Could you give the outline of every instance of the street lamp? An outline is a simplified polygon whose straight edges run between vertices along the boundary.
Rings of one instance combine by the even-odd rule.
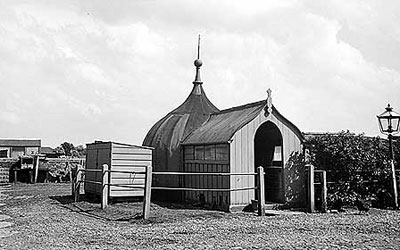
[[[394,203],[396,210],[398,207],[398,199],[397,186],[395,170],[393,153],[392,140],[393,135],[399,133],[400,118],[400,114],[394,112],[392,106],[391,108],[389,103],[385,111],[381,114],[377,116],[379,122],[380,130],[382,133],[388,135],[389,145],[389,158],[391,166],[392,173],[393,187],[394,199]]]

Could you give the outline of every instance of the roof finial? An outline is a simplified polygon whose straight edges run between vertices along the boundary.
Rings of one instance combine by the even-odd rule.
[[[267,111],[270,113],[272,113],[272,90],[269,88],[267,91],[268,96],[267,99]]]
[[[200,34],[198,37],[198,49],[197,58],[194,62],[194,64],[196,67],[196,74],[195,79],[193,83],[196,84],[202,84],[202,82],[200,76],[200,68],[202,65],[202,61],[200,59]]]

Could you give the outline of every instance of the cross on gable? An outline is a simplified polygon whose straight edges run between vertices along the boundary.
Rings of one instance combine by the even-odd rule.
[[[272,95],[271,97],[272,90],[269,88],[267,91],[268,96],[267,97],[267,111],[270,113],[272,113]]]

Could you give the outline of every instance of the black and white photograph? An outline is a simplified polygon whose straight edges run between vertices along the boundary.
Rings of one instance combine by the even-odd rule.
[[[394,0],[116,0],[0,0],[0,250],[97,249],[356,249],[400,249],[400,2]]]

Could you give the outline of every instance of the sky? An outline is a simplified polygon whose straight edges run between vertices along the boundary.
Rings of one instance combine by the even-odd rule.
[[[67,0],[62,1],[44,0],[27,1],[15,0],[0,0],[0,134],[0,138],[40,138],[43,146],[57,146],[66,141],[78,145],[100,140],[113,141],[141,145],[146,134],[153,124],[184,101],[190,92],[195,75],[193,62],[197,55],[197,36],[201,33],[201,75],[206,95],[220,110],[266,99],[267,89],[271,89],[274,106],[303,132],[336,132],[344,130],[375,136],[379,134],[376,115],[383,112],[389,102],[400,114],[400,2],[396,0],[346,0],[340,1],[276,0],[242,1],[230,0],[119,0],[115,1]]]

